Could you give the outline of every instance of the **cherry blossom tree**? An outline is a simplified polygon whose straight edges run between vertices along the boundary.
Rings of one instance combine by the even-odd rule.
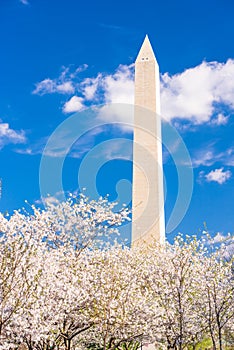
[[[70,198],[66,201],[55,205],[51,204],[45,209],[31,207],[30,212],[16,211],[9,219],[0,214],[0,350],[9,350],[24,346],[29,350],[74,350],[92,348],[99,350],[124,350],[137,349],[141,344],[154,343],[158,348],[180,350],[193,346],[209,335],[212,339],[214,350],[224,350],[223,341],[225,336],[232,334],[234,315],[234,291],[233,262],[230,257],[226,260],[225,249],[213,251],[205,248],[202,242],[193,237],[184,240],[179,235],[173,244],[160,245],[155,243],[150,246],[128,248],[113,242],[118,232],[118,226],[129,219],[129,210],[125,208],[118,212],[114,212],[115,204],[101,198],[97,201],[91,201],[82,194],[78,199]]]
[[[152,313],[151,306],[152,301],[145,292],[144,286],[141,282],[138,266],[140,261],[133,250],[116,245],[114,247],[104,250],[84,251],[80,254],[61,254],[62,250],[52,250],[44,259],[48,259],[45,264],[46,268],[37,291],[36,302],[30,303],[27,312],[16,313],[15,324],[21,324],[20,338],[23,338],[29,349],[46,349],[51,347],[69,350],[79,346],[87,347],[91,344],[107,349],[114,349],[119,347],[124,343],[132,346],[132,343],[147,338],[148,320]]]
[[[201,287],[203,300],[205,305],[204,313],[203,314],[204,320],[208,326],[209,331],[212,341],[214,350],[218,349],[223,350],[223,342],[225,330],[231,329],[234,321],[234,286],[233,263],[232,259],[228,261],[222,258],[222,247],[221,250],[216,253],[206,258],[203,268],[203,277],[204,275],[203,283]]]
[[[155,296],[154,303],[154,308],[158,310],[158,317],[151,322],[155,333],[155,342],[158,344],[165,344],[168,349],[183,349],[188,346],[199,341],[203,336],[206,325],[198,311],[201,307],[202,301],[198,292],[199,285],[202,281],[200,273],[200,265],[203,257],[202,248],[199,243],[195,239],[184,241],[182,237],[178,236],[173,245],[168,245],[164,247],[152,246],[149,259],[150,271],[146,279],[146,283],[153,292]]]
[[[22,328],[20,333],[20,337],[27,345],[29,349],[48,349],[52,348],[71,349],[72,341],[74,337],[92,326],[88,312],[90,305],[90,300],[88,299],[87,290],[90,286],[85,283],[85,265],[82,261],[85,256],[74,254],[66,254],[60,249],[54,249],[44,254],[44,269],[36,291],[33,296],[31,302],[28,302],[28,309],[25,309],[15,314],[15,327],[20,324]]]
[[[24,216],[17,211],[8,221],[3,215],[0,215],[0,346],[3,342],[6,350],[9,338],[9,328],[11,327],[13,318],[15,313],[25,308],[27,300],[35,291],[37,282],[41,275],[40,263],[40,259],[37,253],[37,249],[36,242],[33,235],[34,230],[27,223]],[[32,263],[36,261],[36,264]]]
[[[108,250],[96,252],[92,255],[87,272],[87,278],[92,286],[90,299],[93,298],[92,315],[94,326],[85,343],[97,344],[101,349],[115,349],[120,347],[124,344],[130,347],[134,344],[139,344],[140,341],[149,339],[148,330],[149,321],[154,312],[151,308],[152,300],[152,295],[146,292],[143,279],[142,279],[140,266],[142,262],[142,256],[139,257],[136,251],[116,246]]]
[[[26,339],[30,350],[36,344],[37,348],[44,348],[50,346],[63,336],[63,340],[69,340],[72,335],[67,336],[67,330],[60,328],[59,333],[55,326],[55,319],[59,326],[61,319],[67,322],[65,315],[69,309],[69,318],[72,313],[71,309],[76,307],[67,296],[75,287],[74,276],[80,276],[74,273],[71,267],[73,254],[77,264],[81,252],[99,245],[102,239],[118,232],[116,227],[128,219],[129,209],[125,208],[118,212],[114,212],[115,203],[110,203],[105,199],[101,198],[97,201],[89,201],[84,195],[80,195],[79,200],[71,198],[57,205],[50,205],[44,210],[31,206],[31,213],[17,211],[8,219],[0,215],[1,249],[1,295],[1,318],[0,322],[1,340],[5,349],[11,341],[16,343]],[[78,287],[76,296],[82,291]],[[69,291],[65,299],[63,294]],[[68,274],[61,273],[64,269]]]

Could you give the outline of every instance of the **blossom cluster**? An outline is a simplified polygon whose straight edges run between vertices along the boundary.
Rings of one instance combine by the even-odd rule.
[[[185,240],[178,236],[173,245],[168,244],[161,246],[155,242],[150,246],[128,248],[117,243],[109,244],[108,238],[117,232],[117,226],[130,219],[127,207],[116,214],[113,203],[101,198],[97,201],[89,201],[85,196],[81,196],[78,201],[71,199],[55,206],[51,204],[45,211],[32,206],[32,214],[16,211],[9,219],[0,215],[0,350],[18,349],[39,350],[74,350],[91,348],[109,350],[137,347],[141,344],[154,344],[159,349],[184,349],[189,346],[194,346],[206,337],[210,338],[215,349],[222,349],[224,336],[233,333],[234,309],[234,290],[233,261],[223,259],[220,251],[212,252],[205,249],[203,243],[194,238]]]

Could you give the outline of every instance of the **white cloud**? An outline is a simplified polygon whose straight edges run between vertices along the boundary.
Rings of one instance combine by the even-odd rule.
[[[127,131],[132,131],[132,125],[134,117],[134,106],[132,105],[128,105],[115,103],[113,104],[107,104],[100,108],[97,115],[98,119],[102,120],[104,122],[109,123],[113,122],[115,123],[119,123],[119,127],[126,132]]]
[[[18,144],[25,143],[26,141],[26,139],[25,132],[21,130],[22,131],[18,131],[11,129],[8,123],[0,123],[0,149],[2,149],[5,145],[10,144]]]
[[[64,112],[72,112],[80,110],[84,107],[85,102],[89,102],[90,101],[98,103],[109,104],[115,103],[132,104],[134,103],[134,93],[133,70],[133,65],[128,66],[126,65],[120,65],[114,73],[115,74],[106,74],[106,75],[99,73],[96,77],[90,78],[86,78],[77,86],[77,90],[80,91],[84,98],[79,100],[80,104],[74,109],[69,107],[66,103],[63,109]],[[128,122],[126,119],[126,111],[119,110],[111,111],[112,113],[108,110],[108,117],[106,117],[106,111],[105,106],[98,115],[98,117],[102,116],[102,119],[108,122],[113,122],[111,121],[119,122],[123,121]],[[71,100],[71,106],[76,101]]]
[[[95,100],[95,102],[111,104],[109,103],[121,103],[134,104],[134,73],[133,69],[134,65],[126,66],[128,65],[120,65],[113,74],[106,74],[98,73],[97,77],[89,78],[85,78],[79,85],[78,89],[80,89],[84,97],[84,100],[89,101]]]
[[[176,118],[190,119],[197,124],[209,122],[215,110],[214,103],[224,103],[234,109],[234,102],[233,98],[234,90],[234,60],[229,59],[226,63],[212,62],[204,62],[198,66],[186,70],[182,73],[171,76],[167,73],[162,75],[161,93],[162,101],[162,114],[168,119]],[[218,121],[219,125],[225,121],[220,115]]]
[[[58,92],[65,93],[73,93],[74,91],[74,86],[73,86],[71,81],[66,81],[68,82],[65,82],[56,86]]]
[[[73,94],[75,91],[75,87],[74,80],[80,72],[86,69],[86,65],[82,65],[75,70],[75,72],[70,72],[70,68],[68,67],[62,67],[62,71],[59,77],[54,79],[47,78],[38,83],[35,84],[35,88],[32,93],[35,94],[42,95],[54,93],[69,94]]]
[[[228,123],[229,117],[230,116],[225,116],[224,114],[220,113],[216,116],[217,117],[211,120],[211,124],[219,126],[217,125],[226,125]]]
[[[58,204],[64,201],[65,199],[65,195],[69,195],[70,194],[63,191],[57,191],[53,196],[51,195],[45,196],[47,197],[42,197],[39,199],[35,200],[35,204],[39,205],[44,204],[49,205],[47,206],[53,205],[53,206]]]
[[[84,71],[88,68],[88,65],[87,64],[84,64],[80,65],[77,69],[76,67],[75,74],[73,73],[69,75],[72,77],[73,77],[77,74]]]
[[[222,233],[218,232],[217,233],[214,237],[212,241],[214,243],[218,243],[222,242],[228,238],[230,238],[230,236],[224,236]]]
[[[222,247],[221,254],[222,252],[222,256],[228,260],[234,256],[234,236],[230,232],[226,235],[223,234],[219,232],[214,236],[214,238],[210,240],[210,243]]]
[[[207,146],[195,152],[192,157],[192,163],[194,167],[205,166],[211,166],[216,163],[222,163],[223,165],[230,166],[234,166],[234,147],[232,147],[222,150],[224,151],[219,151],[215,150],[214,143],[212,144]]]
[[[66,102],[63,108],[63,112],[66,113],[76,112],[82,110],[84,107],[83,100],[85,100],[81,97],[75,96],[73,96],[70,100]]]
[[[228,117],[221,113],[216,106],[221,103],[234,110],[234,59],[229,59],[226,63],[212,62],[203,62],[198,66],[188,69],[181,73],[173,75],[166,73],[161,76],[161,96],[162,114],[166,119],[171,120],[177,118],[176,120],[185,119],[195,124],[208,123],[215,126],[224,125],[228,123]],[[87,65],[80,66],[72,74],[69,68],[64,68],[58,79],[53,79],[47,78],[36,84],[36,87],[33,93],[42,95],[48,93],[66,93],[79,95],[83,97],[82,103],[87,105],[98,104],[121,103],[134,104],[134,64],[129,65],[120,65],[113,74],[98,73],[95,77],[87,77],[82,80],[78,79],[78,74],[88,68]]]
[[[56,83],[52,80],[48,78],[36,84],[36,88],[33,90],[33,94],[37,94],[42,95],[49,93],[52,93],[56,91]]]
[[[102,74],[99,73],[96,78],[87,78],[82,81],[81,86],[82,92],[84,96],[85,99],[89,101],[94,99],[96,98],[95,94],[96,95],[98,87],[101,83],[102,79]]]
[[[215,108],[215,104],[219,103],[223,103],[234,110],[234,102],[233,98],[234,92],[234,60],[229,59],[226,63],[212,62],[205,62],[193,68],[188,69],[181,73],[170,76],[167,72],[161,76],[161,93],[162,115],[169,120],[176,118],[190,120],[191,123],[199,124],[208,122],[214,125],[225,125],[228,121],[228,117],[220,113],[214,118]],[[98,84],[96,79],[93,80],[95,86],[91,85],[99,97],[103,95],[104,99],[104,103],[123,103],[134,104],[134,65],[127,66],[121,64],[113,74],[105,75],[99,75]],[[94,96],[91,93],[90,99]]]
[[[71,81],[61,82],[56,81],[58,80],[53,80],[48,78],[36,84],[36,88],[34,89],[33,94],[44,95],[44,94],[59,93],[73,93],[75,89]]]
[[[27,0],[19,0],[22,4],[27,5],[29,5],[29,1]]]
[[[230,244],[225,245],[225,249],[223,255],[227,260],[229,260],[233,258],[234,254],[234,243],[230,243]]]
[[[198,167],[202,165],[205,166],[210,166],[214,164],[216,162],[223,158],[223,152],[222,152],[215,154],[214,150],[207,147],[204,151],[203,149],[199,151],[198,151],[192,160],[192,163],[194,167]]]
[[[128,66],[126,65],[120,65],[114,74],[105,76],[103,80],[103,86],[105,102],[108,103],[121,103],[134,104],[134,83],[133,79],[134,75],[133,69],[133,65]]]
[[[224,168],[221,168],[213,170],[204,176],[207,182],[216,182],[220,184],[220,185],[225,183],[232,175],[231,171],[227,170],[228,171],[224,171]]]
[[[120,65],[114,73],[115,74],[108,74],[106,75],[100,74],[95,78],[89,79],[85,79],[82,83],[84,98],[84,100],[89,100],[94,99],[100,103],[107,104],[102,107],[97,115],[99,119],[108,123],[112,122],[123,123],[120,129],[125,129],[126,132],[130,130],[128,125],[124,125],[124,123],[128,123],[133,121],[133,114],[134,110],[132,107],[134,103],[134,83],[133,79],[134,75],[134,65],[126,66],[128,65]],[[124,105],[128,103],[129,107]]]

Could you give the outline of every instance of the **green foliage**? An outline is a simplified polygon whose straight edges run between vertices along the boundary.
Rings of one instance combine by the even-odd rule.
[[[188,350],[205,350],[212,349],[212,342],[211,338],[206,338],[204,339],[200,342],[197,343],[195,347],[195,348],[192,346],[189,347]]]

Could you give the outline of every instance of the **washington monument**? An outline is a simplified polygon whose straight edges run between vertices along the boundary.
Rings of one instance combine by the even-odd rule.
[[[149,244],[156,240],[162,244],[165,242],[164,198],[163,187],[162,145],[161,138],[160,98],[159,67],[149,40],[146,36],[135,63],[135,101],[134,124],[133,166],[133,184],[132,207],[132,245]]]

